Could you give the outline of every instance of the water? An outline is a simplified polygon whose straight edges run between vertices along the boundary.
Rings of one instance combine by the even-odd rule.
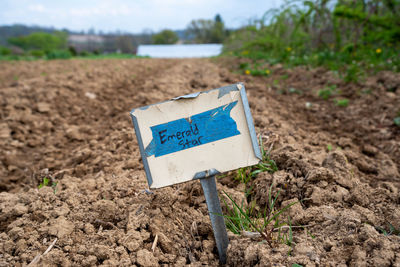
[[[137,55],[142,56],[149,56],[153,58],[190,58],[207,57],[216,56],[220,54],[222,50],[222,44],[178,44],[174,45],[139,45]]]

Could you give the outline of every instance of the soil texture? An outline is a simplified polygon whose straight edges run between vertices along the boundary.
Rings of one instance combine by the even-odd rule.
[[[392,122],[400,111],[400,74],[388,72],[377,73],[358,83],[346,84],[331,71],[301,67],[290,69],[274,66],[269,77],[256,77],[240,74],[236,67],[240,62],[230,59],[134,59],[130,60],[66,60],[19,62],[0,62],[0,266],[25,266],[31,263],[40,266],[218,266],[218,257],[205,201],[199,180],[156,190],[149,191],[129,111],[134,108],[170,99],[184,94],[216,88],[241,81],[245,84],[257,132],[279,168],[275,173],[261,173],[245,186],[235,181],[235,171],[217,179],[218,190],[227,192],[239,201],[256,203],[255,209],[263,210],[268,201],[268,191],[271,186],[274,193],[280,192],[277,202],[278,208],[296,202],[287,212],[293,225],[293,241],[291,246],[275,242],[272,246],[260,239],[229,233],[228,266],[291,266],[297,264],[304,266],[400,266],[400,128]],[[334,89],[327,101],[318,96],[318,92],[327,87]],[[335,104],[334,98],[349,100],[348,106]],[[49,180],[47,185],[39,187],[45,177]]]

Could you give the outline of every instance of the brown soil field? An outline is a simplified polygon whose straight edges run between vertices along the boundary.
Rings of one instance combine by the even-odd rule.
[[[261,173],[246,186],[250,193],[246,198],[244,185],[235,180],[235,172],[217,179],[218,190],[227,192],[239,200],[256,203],[256,209],[262,209],[266,204],[268,191],[271,185],[274,193],[279,191],[278,208],[296,202],[286,213],[297,227],[293,229],[293,243],[291,247],[275,241],[271,247],[265,240],[229,233],[228,266],[290,266],[297,264],[304,266],[400,266],[400,128],[394,125],[393,119],[400,110],[400,74],[383,72],[367,77],[359,84],[346,84],[330,71],[319,69],[273,67],[270,77],[256,77],[239,74],[237,59],[140,59],[120,60],[74,60],[19,62],[0,62],[0,266],[25,266],[33,261],[39,266],[198,266],[203,265],[218,266],[218,258],[206,204],[199,180],[157,190],[149,191],[129,113],[131,109],[190,93],[219,87],[241,81],[245,84],[257,132],[280,170],[274,173]],[[340,107],[317,96],[317,91],[329,85],[335,85],[341,96],[351,100],[347,107]],[[46,176],[55,186],[38,186]]]

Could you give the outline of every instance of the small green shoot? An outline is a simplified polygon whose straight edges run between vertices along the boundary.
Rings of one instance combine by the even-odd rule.
[[[48,185],[50,181],[50,179],[46,177],[44,177],[43,180],[43,182],[39,184],[38,188],[40,189],[41,188],[45,186],[49,186]]]
[[[288,89],[288,92],[292,94],[294,93],[300,95],[302,95],[303,92],[295,88],[292,87]]]
[[[395,117],[397,118],[393,118],[395,119],[393,120],[395,125],[400,127],[400,117]]]
[[[392,224],[388,223],[389,229],[389,230],[384,229],[383,227],[378,227],[380,226],[374,227],[385,236],[395,235],[400,236],[400,229],[396,229]]]
[[[332,145],[330,144],[328,144],[327,147],[328,152],[332,151]]]
[[[291,267],[304,267],[302,265],[295,263],[291,265],[293,266]]]
[[[50,179],[48,177],[44,177],[43,180],[43,182],[39,184],[38,188],[40,189],[41,188],[45,186],[50,186],[53,188],[55,194],[56,192],[56,190],[57,182],[52,182],[51,185],[50,184]]]
[[[336,94],[336,85],[332,85],[325,87],[325,88],[318,91],[318,96],[325,100],[328,100],[332,95]]]
[[[236,178],[234,179],[246,184],[249,182],[254,178],[260,173],[265,172],[273,173],[277,171],[278,169],[277,165],[276,165],[275,161],[270,158],[269,151],[266,151],[263,144],[261,136],[260,136],[259,140],[261,152],[262,160],[260,163],[254,166],[250,167],[242,168],[238,169]]]
[[[347,107],[349,103],[349,99],[335,99],[334,101],[336,106],[343,107]]]

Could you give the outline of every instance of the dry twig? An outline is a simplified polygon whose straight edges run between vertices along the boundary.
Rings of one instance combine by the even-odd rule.
[[[40,254],[37,255],[31,262],[28,266],[33,266],[35,265],[40,261],[41,257],[46,255],[53,247],[58,239],[56,237],[55,239],[46,250],[42,255]]]

